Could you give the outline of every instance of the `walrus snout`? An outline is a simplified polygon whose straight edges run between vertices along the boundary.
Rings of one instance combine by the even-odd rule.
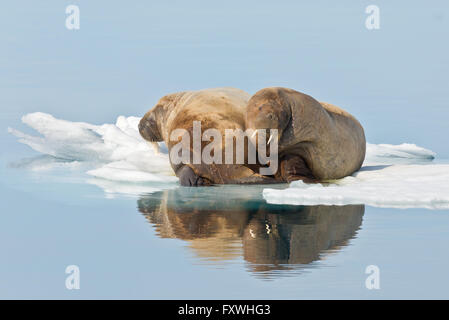
[[[278,126],[279,119],[278,118],[274,113],[270,112],[263,114],[260,115],[261,120],[258,121],[267,124],[267,126],[265,126],[266,129],[271,128],[277,128]]]
[[[279,119],[276,114],[275,114],[271,112],[259,112],[254,118],[250,119],[248,119],[247,124],[247,128],[250,129],[256,130],[260,130],[279,129]]]
[[[273,105],[272,103],[268,103],[261,101],[255,100],[249,102],[247,109],[247,115],[246,119],[247,123],[247,129],[251,129],[255,130],[260,129],[280,129],[280,117],[279,113]]]
[[[151,142],[155,142],[162,141],[162,139],[156,122],[153,118],[152,116],[148,117],[143,117],[140,121],[138,125],[138,129],[141,136],[146,140]]]
[[[147,122],[149,122],[144,118],[142,118],[139,123],[138,125],[138,129],[140,134],[144,139],[149,140],[149,135]]]
[[[142,118],[139,123],[138,126],[139,133],[142,135],[145,126],[143,122],[144,122],[144,118]]]
[[[266,129],[275,128],[279,120],[277,116],[272,112],[260,112],[256,117],[256,121],[255,121],[259,126],[258,130],[259,129]]]

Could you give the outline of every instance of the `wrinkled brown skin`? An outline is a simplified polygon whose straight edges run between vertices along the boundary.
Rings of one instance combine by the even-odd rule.
[[[366,144],[364,131],[360,123],[349,113],[328,103],[319,102],[310,96],[291,89],[276,87],[262,89],[252,96],[248,103],[246,121],[247,129],[278,129],[279,135],[279,168],[277,178],[283,181],[303,180],[305,182],[310,183],[342,178],[351,174],[360,169],[365,158]]]
[[[216,88],[170,94],[161,98],[155,106],[143,116],[139,124],[139,131],[142,137],[150,142],[165,142],[169,151],[179,141],[170,141],[170,133],[176,129],[186,129],[190,134],[191,164],[182,164],[176,165],[171,161],[172,168],[180,180],[180,184],[184,186],[199,186],[217,184],[241,184],[276,183],[274,179],[263,176],[244,165],[210,164],[193,164],[193,121],[201,121],[201,132],[211,128],[220,130],[223,138],[222,144],[224,148],[225,129],[240,129],[245,131],[245,118],[246,106],[250,96],[242,90],[231,88]],[[210,142],[202,142],[202,149]]]

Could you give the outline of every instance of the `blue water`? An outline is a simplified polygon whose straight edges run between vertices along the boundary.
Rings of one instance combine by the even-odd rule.
[[[6,133],[7,126],[27,130],[20,122],[21,115],[36,111],[48,112],[62,119],[95,123],[112,123],[119,114],[140,116],[167,92],[222,86],[238,87],[252,93],[263,87],[278,85],[294,88],[345,108],[360,120],[370,143],[415,143],[436,152],[438,162],[449,158],[447,145],[449,106],[448,92],[449,54],[449,4],[445,0],[411,5],[405,1],[374,1],[380,7],[381,29],[370,31],[365,28],[365,7],[373,2],[324,1],[302,4],[297,2],[231,1],[219,4],[200,2],[151,3],[144,1],[125,3],[66,1],[15,1],[3,5],[0,14],[0,127],[4,131],[0,136],[0,195],[0,298],[386,298],[447,298],[449,258],[447,254],[449,210],[394,209],[365,206],[329,207],[302,207],[267,205],[260,195],[260,188],[228,187],[205,189],[176,189],[135,196],[108,195],[85,175],[85,170],[65,168],[49,171],[31,171],[17,164],[39,155]],[[77,32],[65,29],[65,6],[73,3],[80,5],[82,27]],[[365,286],[365,267],[376,264],[380,270],[380,290],[368,290]],[[76,264],[80,269],[80,290],[66,290],[65,267]]]

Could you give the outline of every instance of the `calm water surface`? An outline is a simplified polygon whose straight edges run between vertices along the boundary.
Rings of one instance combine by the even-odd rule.
[[[138,196],[106,194],[79,171],[63,169],[59,172],[30,172],[14,166],[4,157],[2,163],[0,234],[0,253],[2,260],[0,267],[0,297],[7,298],[288,298],[447,298],[449,260],[446,245],[449,240],[449,212],[419,209],[383,209],[359,205],[337,206],[296,206],[267,204],[261,197],[261,188],[233,186],[205,188],[175,188]],[[65,287],[65,267],[74,264],[80,267],[82,289],[69,291]],[[380,268],[381,290],[368,290],[365,286],[365,267],[375,264]]]

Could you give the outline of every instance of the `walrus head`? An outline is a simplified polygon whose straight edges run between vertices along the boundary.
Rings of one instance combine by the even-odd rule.
[[[272,129],[278,129],[278,139],[280,140],[284,131],[291,119],[291,112],[289,107],[285,102],[280,91],[275,88],[265,88],[255,93],[250,99],[247,106],[246,117],[246,129],[258,130],[263,129],[267,130]],[[268,141],[270,142],[271,140],[270,132],[267,132]]]
[[[183,97],[186,92],[179,92],[177,93],[169,94],[161,98],[154,107],[147,112],[140,121],[138,127],[140,135],[146,140],[150,142],[159,142],[164,141],[163,129],[165,125],[167,114],[169,114],[176,105],[179,100]]]
[[[140,121],[138,127],[140,135],[146,140],[150,142],[158,142],[163,141],[163,139],[160,128],[160,120],[163,109],[163,107],[161,104],[157,104],[156,106],[146,113]]]

